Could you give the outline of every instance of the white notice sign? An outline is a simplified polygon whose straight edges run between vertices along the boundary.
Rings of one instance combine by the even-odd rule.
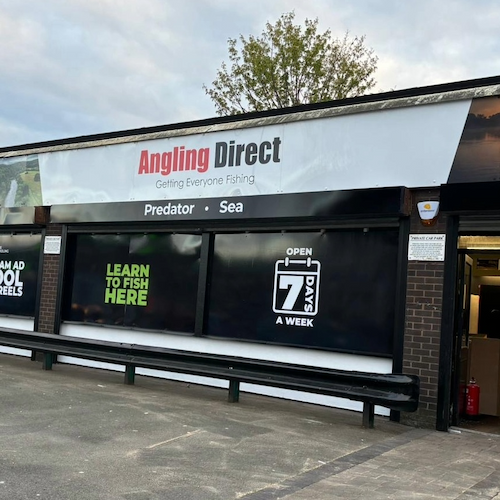
[[[445,234],[415,234],[409,236],[408,256],[408,260],[419,261],[444,261],[445,249]]]
[[[46,236],[44,242],[44,254],[60,254],[61,248],[61,236]]]

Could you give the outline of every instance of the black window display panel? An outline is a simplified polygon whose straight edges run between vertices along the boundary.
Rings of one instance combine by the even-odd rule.
[[[35,313],[39,267],[41,243],[41,234],[0,234],[0,270],[1,274],[0,285],[0,314],[28,317],[34,317]]]
[[[297,233],[216,234],[215,239],[211,278],[207,332],[208,336],[367,354],[392,355],[395,309],[396,282],[398,255],[398,230],[363,230]],[[293,293],[290,280],[298,280],[300,290]],[[310,303],[308,307],[305,296],[308,279],[311,286],[309,290]],[[312,249],[312,256],[300,255],[308,250]],[[287,271],[289,276],[279,278],[282,271]],[[291,254],[286,267],[287,248]],[[314,302],[318,292],[320,300]]]
[[[88,234],[82,235],[72,235],[69,242],[68,263],[66,268],[67,298],[63,308],[63,320],[83,322],[158,330],[178,331],[188,333],[194,332],[197,293],[200,260],[201,236],[185,234]],[[147,290],[141,299],[135,296],[125,304],[115,303],[111,300],[106,301],[106,294],[120,293],[119,289],[126,289],[120,297],[124,298],[129,289],[135,290],[124,281],[128,274],[117,276],[115,264],[122,273],[127,263],[129,271],[134,266],[142,271],[139,276],[129,276],[140,279],[141,290]],[[118,287],[109,286],[112,278],[117,278],[120,283]]]

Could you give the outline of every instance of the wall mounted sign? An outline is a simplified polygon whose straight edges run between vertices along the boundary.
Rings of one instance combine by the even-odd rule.
[[[348,113],[326,118],[290,121],[277,125],[219,130],[208,127],[196,133],[151,140],[0,158],[0,207],[39,206],[157,200],[180,200],[222,198],[364,189],[395,186],[405,186],[409,188],[438,186],[448,183],[492,182],[498,180],[500,174],[496,155],[500,142],[500,101],[496,96],[358,113]]]
[[[202,132],[167,138],[43,153],[1,159],[0,204],[10,206],[57,205],[157,200],[183,200],[349,190],[396,186],[416,187],[437,186],[447,182],[472,101],[467,100],[354,113],[325,118],[291,121],[276,125],[218,130],[208,127]]]
[[[313,119],[259,127],[207,132],[169,138],[40,154],[39,158],[44,205],[150,200],[172,200],[217,198],[362,189],[393,186],[419,187],[424,186],[438,186],[447,180],[470,106],[471,100],[435,104],[344,115],[329,118]]]
[[[444,261],[445,251],[445,242],[446,234],[414,234],[409,236],[408,255],[408,260],[413,261]]]
[[[306,217],[325,218],[335,216],[399,217],[405,215],[405,199],[408,194],[406,188],[394,187],[366,190],[323,192],[225,198],[200,199],[114,203],[94,203],[82,205],[57,205],[51,208],[51,222],[59,223],[98,222],[131,222],[215,220],[267,219]]]
[[[44,240],[44,254],[60,254],[61,250],[61,240],[62,240],[61,236],[46,236]]]

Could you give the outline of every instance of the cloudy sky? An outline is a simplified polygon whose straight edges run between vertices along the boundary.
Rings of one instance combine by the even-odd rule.
[[[267,20],[273,23],[282,13],[295,10],[297,22],[318,16],[321,30],[331,29],[335,36],[342,37],[347,30],[353,35],[366,35],[366,44],[371,47],[379,58],[376,91],[382,91],[500,75],[500,3],[496,0],[420,0],[416,2],[394,0],[0,0],[0,103],[0,147],[68,137],[172,123],[215,116],[215,108],[201,86],[211,83],[221,62],[227,59],[227,38],[261,33]]]

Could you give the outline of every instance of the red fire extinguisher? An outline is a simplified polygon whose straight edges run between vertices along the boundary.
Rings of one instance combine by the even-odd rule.
[[[480,415],[479,414],[480,388],[473,377],[472,377],[469,383],[466,388],[466,416],[476,418]]]

